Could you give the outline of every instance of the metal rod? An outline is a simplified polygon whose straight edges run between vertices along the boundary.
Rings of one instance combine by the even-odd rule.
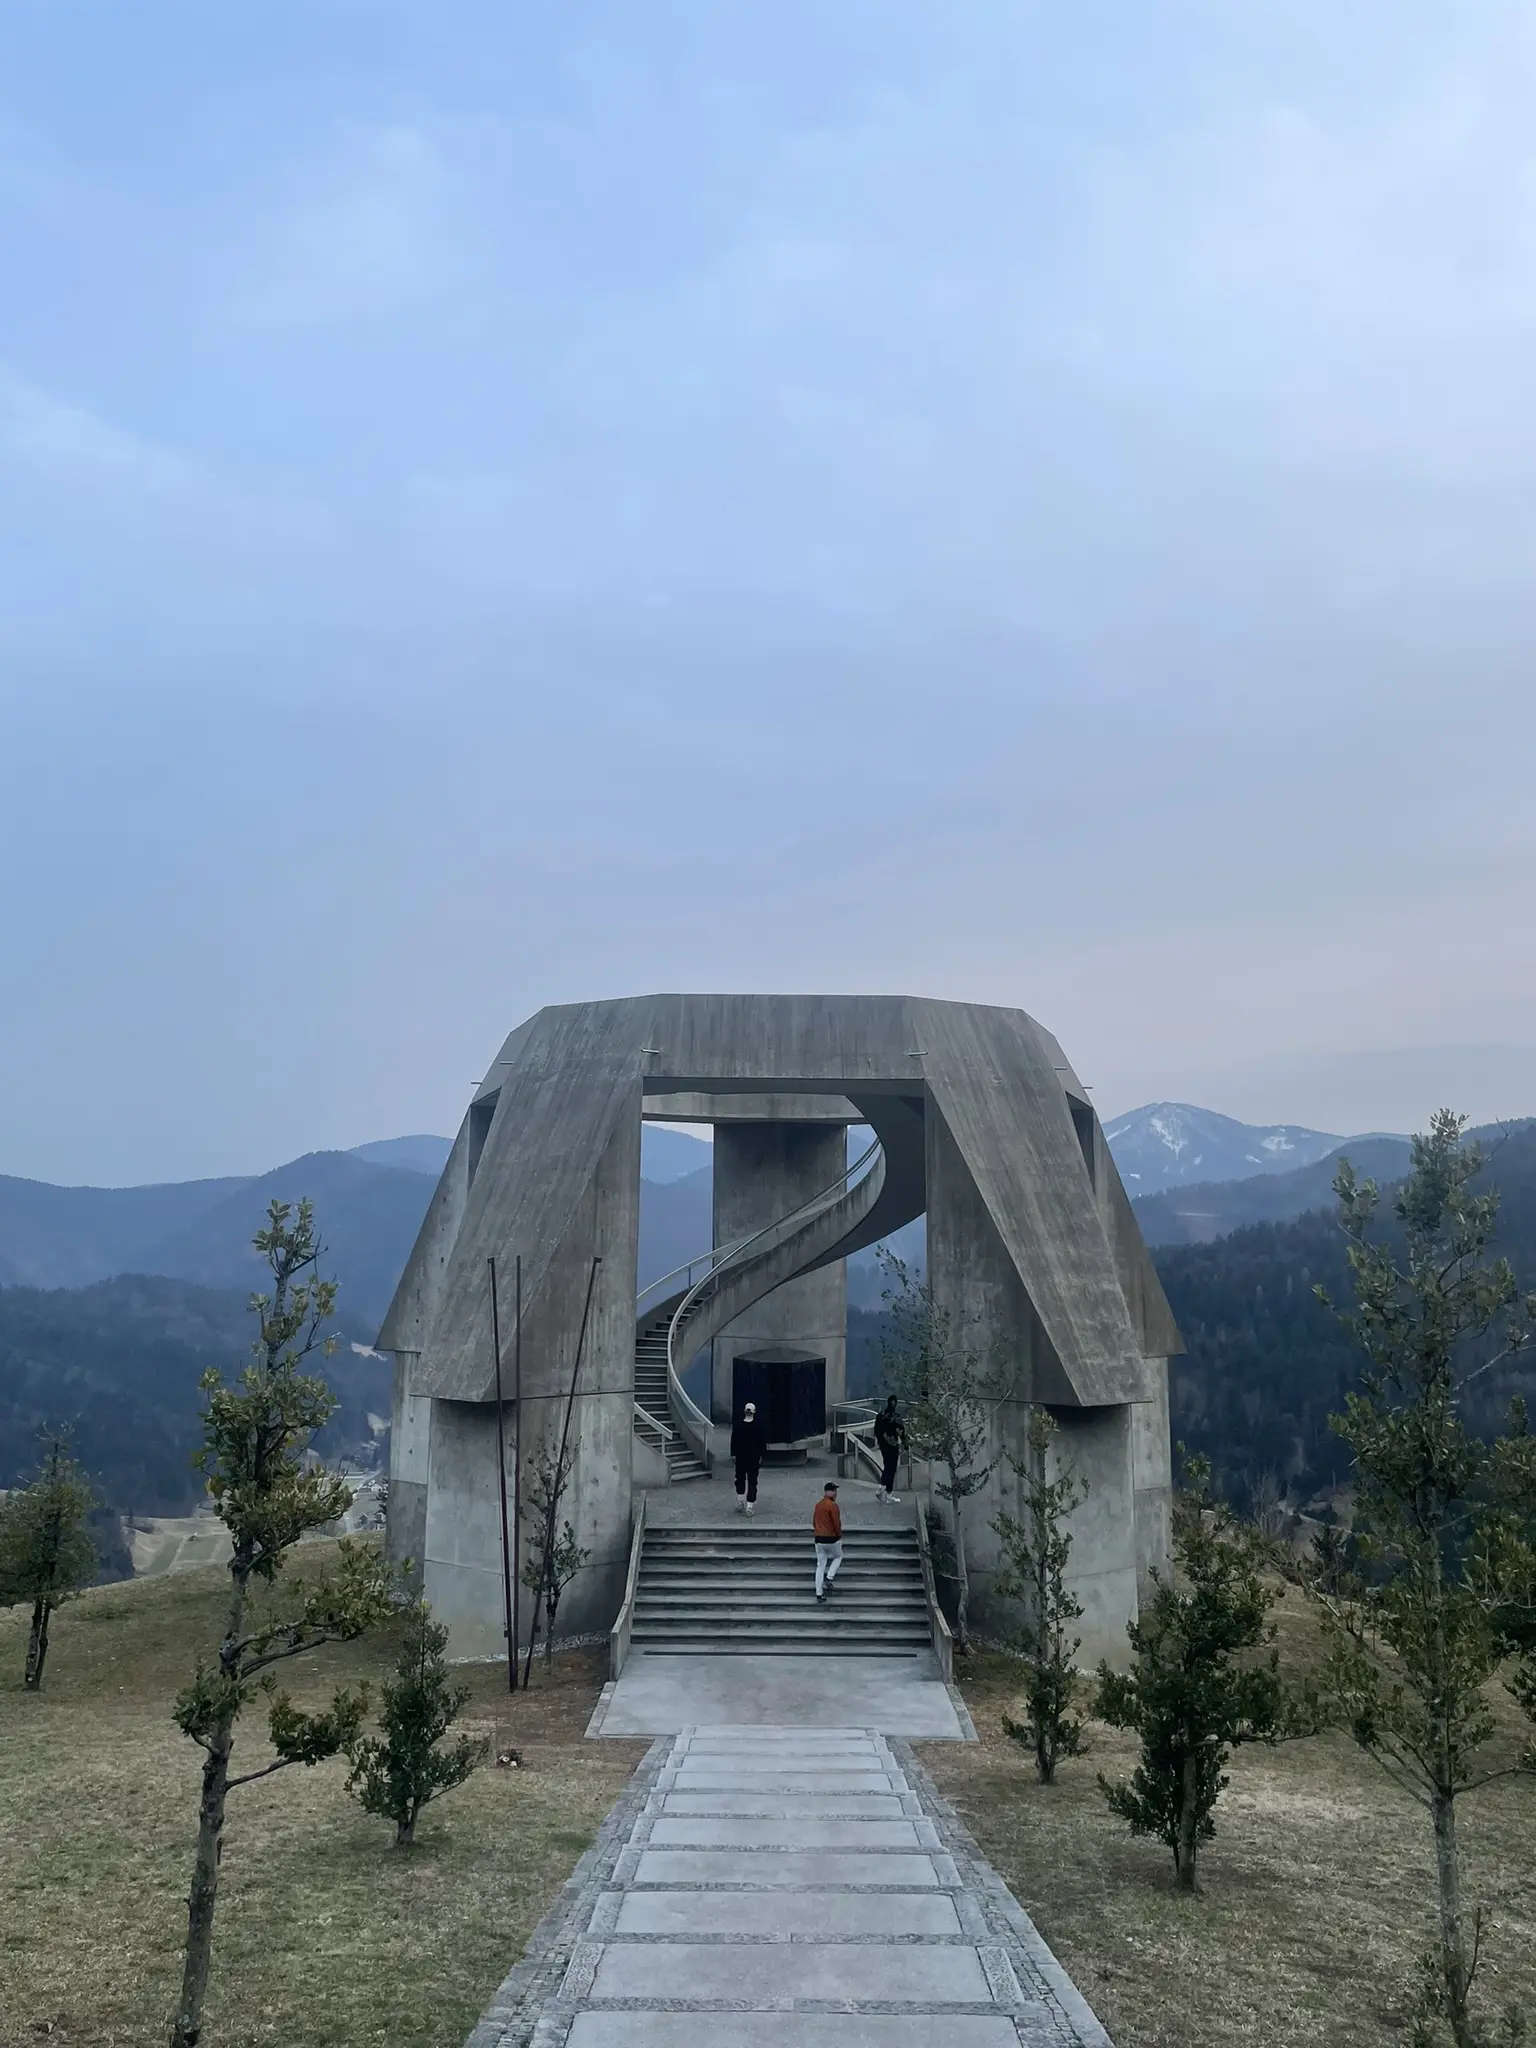
[[[503,1396],[497,1284],[495,1258],[488,1260],[490,1279],[497,1417],[499,1492],[504,1606],[504,1625],[507,1641],[508,1680],[509,1692],[517,1689],[517,1646],[514,1631],[513,1604],[514,1594],[509,1539]]]
[[[600,1255],[593,1255],[557,1459],[552,1474],[544,1526],[543,1568],[536,1594],[523,1680],[525,1689],[530,1683],[534,1644],[555,1541],[555,1530],[563,1484],[567,1443],[598,1266],[602,1263]]]
[[[512,1688],[517,1686],[517,1649],[521,1604],[521,1490],[522,1440],[521,1331],[522,1309],[521,1257],[518,1253],[515,1264],[514,1403],[517,1435],[514,1462],[513,1587]]]

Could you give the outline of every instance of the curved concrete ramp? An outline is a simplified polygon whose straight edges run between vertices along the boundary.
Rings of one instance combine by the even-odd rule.
[[[1081,1995],[906,1749],[863,1727],[698,1728],[655,1747],[518,1967],[469,2040],[471,2048],[922,2048],[1112,2048]]]

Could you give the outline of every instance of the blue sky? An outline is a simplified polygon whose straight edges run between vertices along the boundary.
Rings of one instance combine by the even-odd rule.
[[[1109,1113],[1160,1095],[1339,1129],[1413,1124],[1445,1097],[1480,1115],[1536,1112],[1535,427],[1530,368],[1536,327],[1536,19],[1524,5],[1412,0],[1088,0],[1076,7],[666,0],[635,6],[0,0],[0,1056],[0,1171],[100,1182],[252,1169],[309,1147],[455,1123],[506,1027],[544,1002],[662,987],[897,989],[1024,1005],[1058,1032]]]

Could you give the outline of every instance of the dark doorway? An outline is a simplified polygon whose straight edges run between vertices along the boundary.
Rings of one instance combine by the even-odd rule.
[[[733,1355],[732,1368],[732,1414],[739,1418],[747,1401],[754,1402],[771,1451],[797,1447],[826,1434],[826,1358],[777,1347]]]

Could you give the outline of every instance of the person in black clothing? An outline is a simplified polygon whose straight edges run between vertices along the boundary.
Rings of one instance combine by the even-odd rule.
[[[892,1491],[906,1430],[899,1415],[896,1395],[892,1395],[876,1418],[874,1426],[875,1438],[882,1457],[882,1476],[876,1499],[900,1503]]]
[[[759,1475],[765,1443],[765,1430],[757,1419],[755,1405],[749,1402],[745,1406],[741,1417],[733,1427],[730,1448],[735,1464],[735,1487],[739,1507],[748,1515],[753,1514],[757,1496]]]

